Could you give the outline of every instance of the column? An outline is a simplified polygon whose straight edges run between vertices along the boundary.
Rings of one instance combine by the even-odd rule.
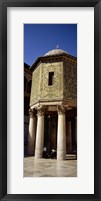
[[[37,125],[36,138],[35,155],[36,160],[38,158],[42,158],[43,153],[44,139],[44,112],[43,108],[38,108],[37,111],[38,111],[37,114],[37,119],[38,117],[37,121]]]
[[[35,111],[30,109],[29,112],[30,119],[29,122],[29,127],[28,142],[28,153],[29,155],[33,155],[34,153],[35,142],[35,138],[36,124]]]
[[[57,136],[57,159],[60,160],[65,160],[66,158],[66,129],[65,114],[65,108],[63,107],[58,107],[58,129],[57,133],[58,131]]]

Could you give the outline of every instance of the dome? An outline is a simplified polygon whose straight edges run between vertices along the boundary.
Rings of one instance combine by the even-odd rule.
[[[67,52],[61,49],[55,49],[51,50],[44,55],[45,56],[57,55],[64,54],[62,53],[69,54]]]

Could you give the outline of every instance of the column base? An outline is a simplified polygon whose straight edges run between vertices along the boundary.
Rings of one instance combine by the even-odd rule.
[[[66,160],[66,154],[63,152],[61,152],[57,154],[57,160]]]
[[[43,158],[42,157],[42,153],[38,152],[35,152],[35,159]]]

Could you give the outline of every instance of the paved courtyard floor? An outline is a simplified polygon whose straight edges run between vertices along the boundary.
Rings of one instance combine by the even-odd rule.
[[[67,155],[67,160],[60,161],[55,159],[46,159],[42,158],[40,159],[36,159],[33,157],[25,157],[24,160],[24,177],[76,177],[77,175],[77,161],[75,156],[73,155]]]

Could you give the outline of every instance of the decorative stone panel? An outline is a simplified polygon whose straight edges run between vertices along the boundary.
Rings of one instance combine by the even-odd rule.
[[[65,98],[67,99],[76,100],[77,98],[77,66],[76,62],[72,62],[68,60],[66,61],[64,61],[64,65],[63,69],[64,73],[64,100]]]
[[[32,105],[37,99],[38,101],[38,99],[40,96],[40,78],[41,80],[40,75],[41,71],[40,70],[40,66],[39,66],[33,71],[32,78],[32,83],[31,92],[30,101],[30,105]]]
[[[41,99],[52,99],[63,98],[63,62],[54,62],[52,63],[42,63],[33,71],[32,84],[31,94],[30,105],[31,105],[35,104],[33,103]],[[53,85],[48,85],[49,73],[50,72],[54,72],[54,81]]]
[[[43,64],[43,65],[41,69],[41,83],[40,94],[40,98],[55,98],[53,99],[58,98],[62,98],[63,96],[63,62],[55,62],[53,63],[49,64],[51,63]],[[49,76],[49,72],[54,72],[54,81],[53,85],[49,86],[48,83]]]

